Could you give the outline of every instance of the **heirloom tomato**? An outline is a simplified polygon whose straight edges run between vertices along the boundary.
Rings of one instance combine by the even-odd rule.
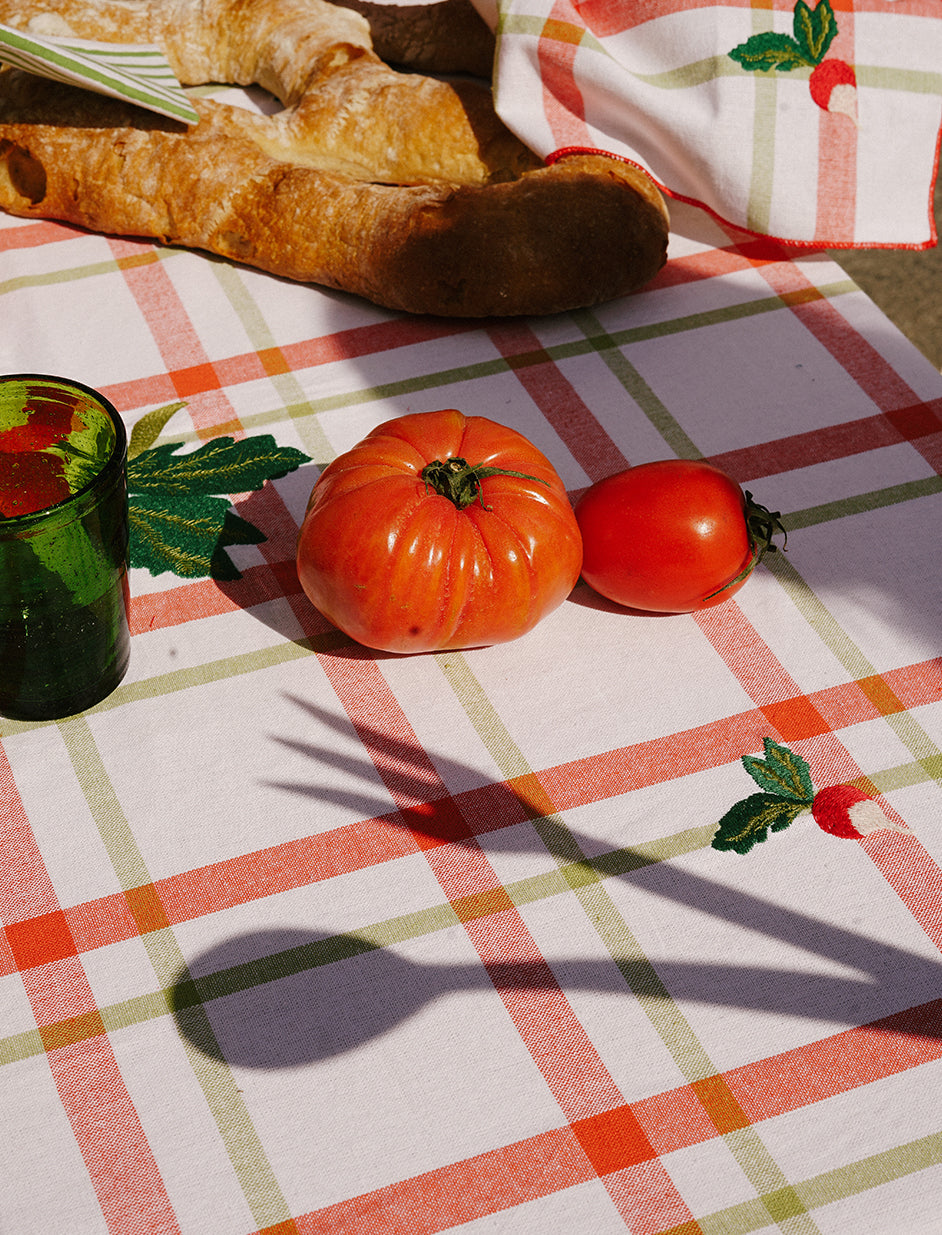
[[[778,514],[760,506],[723,472],[705,461],[674,459],[636,465],[599,482],[586,491],[575,508],[583,539],[583,578],[595,591],[623,606],[648,612],[683,613],[718,605],[741,588],[765,552],[774,551],[773,534],[784,531]]]
[[[580,534],[566,491],[548,459],[518,432],[488,419],[451,409],[403,416],[380,425],[323,471],[312,491],[298,539],[297,568],[303,590],[323,615],[355,640],[374,649],[402,653],[464,648],[508,641],[526,633],[568,596],[579,577],[582,555]]]

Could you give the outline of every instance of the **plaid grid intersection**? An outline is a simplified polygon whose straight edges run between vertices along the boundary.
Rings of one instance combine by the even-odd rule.
[[[11,1230],[292,1232],[481,1230],[695,1232],[931,1229],[940,1166],[942,876],[935,828],[942,720],[937,578],[929,571],[942,439],[941,381],[831,262],[717,228],[679,208],[670,266],[647,292],[631,301],[542,321],[466,324],[409,320],[193,255],[3,219],[0,291],[9,306],[4,366],[71,373],[112,397],[129,421],[166,401],[187,400],[164,432],[168,441],[270,432],[315,462],[235,503],[268,537],[238,550],[242,578],[224,583],[134,576],[132,672],[116,693],[86,715],[52,725],[3,724],[2,759],[3,1082],[15,1110],[0,1211]],[[301,595],[292,566],[294,537],[316,469],[391,414],[451,405],[513,422],[551,456],[572,494],[619,466],[673,453],[711,458],[787,513],[790,543],[732,604],[689,618],[627,620],[584,590],[524,640],[499,648],[401,660],[364,652],[328,626]],[[769,734],[805,755],[819,783],[858,782],[910,829],[848,845],[801,824],[740,860],[708,848],[717,817],[745,790],[740,760]]]

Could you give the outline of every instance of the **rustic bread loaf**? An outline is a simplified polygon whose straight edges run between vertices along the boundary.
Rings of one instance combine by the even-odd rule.
[[[9,25],[66,26],[77,37],[159,44],[183,84],[214,82],[260,85],[281,100],[284,109],[269,117],[208,99],[194,99],[200,123],[190,127],[99,95],[10,70],[0,71],[0,209],[27,217],[53,217],[106,233],[148,236],[222,255],[287,278],[329,285],[408,312],[463,316],[547,313],[610,299],[647,283],[665,261],[668,214],[652,181],[632,166],[600,156],[572,157],[545,168],[497,119],[486,83],[452,83],[390,68],[373,50],[368,21],[352,10],[319,0],[58,0],[52,16],[43,17],[42,0],[0,0],[0,20]],[[410,34],[397,53],[409,54]]]

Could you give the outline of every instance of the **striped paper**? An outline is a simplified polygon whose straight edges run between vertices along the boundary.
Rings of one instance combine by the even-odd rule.
[[[148,110],[190,124],[198,123],[198,115],[191,105],[160,48],[154,45],[129,45],[106,43],[70,37],[35,36],[0,24],[0,61],[25,71],[67,84],[81,87],[112,97],[128,100]]]

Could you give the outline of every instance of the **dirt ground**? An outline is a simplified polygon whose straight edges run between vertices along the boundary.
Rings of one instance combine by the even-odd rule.
[[[831,255],[883,311],[932,362],[942,371],[942,239],[935,248],[918,252],[894,250],[835,251]],[[936,232],[942,237],[942,173],[937,180],[935,194]]]

